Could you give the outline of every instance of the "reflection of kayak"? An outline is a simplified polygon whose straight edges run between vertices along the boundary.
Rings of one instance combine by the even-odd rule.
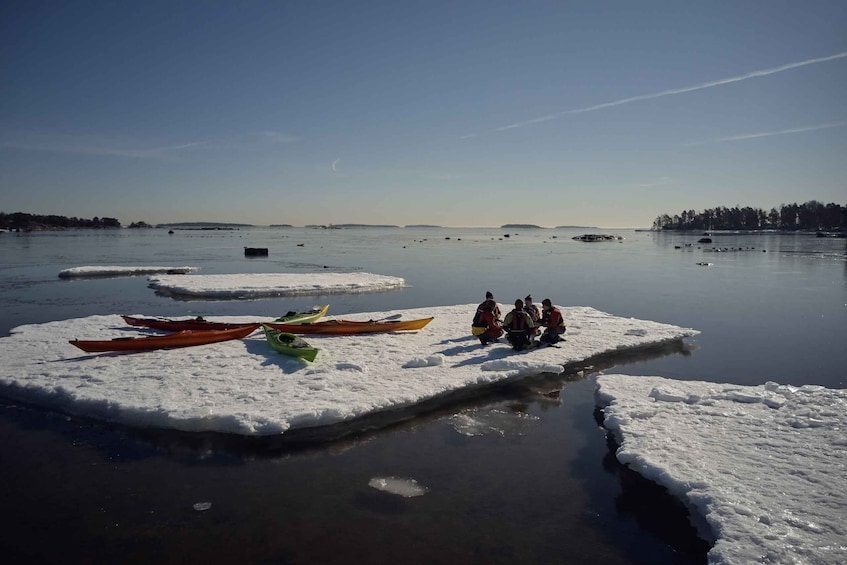
[[[314,361],[319,350],[311,346],[303,339],[293,334],[279,331],[263,325],[266,338],[271,347],[280,353],[294,357],[305,359],[309,361]]]
[[[198,318],[179,320],[152,318],[137,318],[129,316],[121,316],[128,325],[139,327],[143,327],[165,331],[198,330],[221,330],[243,328],[251,326],[258,327],[258,323],[235,323],[213,322]],[[305,312],[290,312],[276,321],[282,323],[295,324],[316,321],[325,315],[330,305],[324,305]]]
[[[330,320],[313,323],[295,324],[270,323],[266,324],[270,328],[289,333],[310,334],[350,335],[354,334],[420,330],[434,318],[430,317],[422,319],[402,321],[364,321]]]
[[[187,347],[244,338],[258,328],[258,323],[244,327],[225,330],[185,330],[161,336],[115,338],[111,340],[70,340],[69,343],[87,352],[132,351],[145,351],[159,349]]]

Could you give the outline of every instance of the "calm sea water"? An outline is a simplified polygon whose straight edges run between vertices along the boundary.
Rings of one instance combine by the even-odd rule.
[[[274,441],[126,429],[12,404],[0,404],[0,493],[4,502],[0,554],[29,562],[105,561],[140,562],[228,562],[511,563],[518,562],[605,563],[702,563],[707,548],[687,525],[684,509],[654,486],[617,464],[593,415],[594,373],[536,381],[440,408],[423,417],[328,444],[292,446]],[[153,315],[272,315],[328,301],[331,314],[480,302],[488,289],[505,306],[531,292],[537,303],[547,296],[560,305],[586,305],[611,313],[696,328],[702,332],[687,347],[610,357],[597,370],[746,384],[783,383],[845,387],[847,308],[847,241],[803,235],[714,235],[712,244],[697,244],[697,235],[617,231],[623,241],[584,243],[570,239],[586,230],[383,228],[327,230],[300,228],[253,228],[234,231],[136,231],[0,234],[0,337],[17,325],[98,314],[131,312]],[[405,277],[408,288],[375,294],[231,301],[183,301],[157,296],[142,277],[59,280],[60,269],[86,265],[199,266],[202,273],[361,271]],[[431,489],[424,497],[405,499],[374,490],[367,483],[374,476],[410,477]],[[465,416],[491,424],[489,433],[471,438],[456,431]],[[268,257],[244,257],[244,246],[270,248]],[[192,508],[199,501],[213,504],[206,512]]]

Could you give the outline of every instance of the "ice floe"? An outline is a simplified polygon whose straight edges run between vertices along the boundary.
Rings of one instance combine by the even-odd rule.
[[[618,317],[587,307],[561,308],[568,324],[567,339],[558,346],[515,352],[503,341],[484,347],[469,332],[476,304],[459,305],[345,315],[344,319],[369,320],[400,314],[404,320],[434,316],[434,320],[421,331],[345,336],[306,336],[307,341],[321,350],[314,364],[282,355],[271,349],[260,330],[245,339],[188,348],[137,353],[82,354],[67,341],[71,339],[107,339],[156,333],[127,326],[119,315],[102,315],[16,327],[0,342],[0,395],[65,412],[134,426],[253,435],[282,434],[290,430],[327,426],[397,409],[414,408],[417,403],[544,373],[559,373],[594,356],[653,346],[698,334],[696,330],[649,321]],[[233,322],[272,321],[243,316],[206,317],[208,320]]]
[[[709,554],[709,563],[780,563],[839,564],[847,561],[847,391],[808,385],[798,387],[768,383],[757,387],[696,381],[680,381],[657,377],[606,375],[598,377],[597,404],[603,408],[605,426],[618,441],[617,459],[647,478],[662,485],[692,508],[695,515],[706,519],[702,536],[715,542]]]
[[[404,278],[362,272],[352,273],[327,272],[329,273],[271,273],[219,274],[151,277],[148,281],[150,287],[156,289],[159,293],[176,297],[206,299],[249,299],[266,297],[337,294],[348,294],[384,291],[402,288],[405,284]]]
[[[111,277],[147,275],[159,273],[174,274],[178,275],[198,271],[199,267],[183,266],[81,266],[62,270],[58,273],[59,278]]]

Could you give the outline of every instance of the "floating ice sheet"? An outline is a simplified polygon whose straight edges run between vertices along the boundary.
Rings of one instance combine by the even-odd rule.
[[[662,485],[689,504],[711,527],[704,537],[718,538],[709,554],[709,563],[787,563],[834,564],[847,562],[847,435],[847,391],[814,386],[793,387],[769,383],[757,387],[704,382],[678,381],[657,377],[607,375],[598,377],[597,404],[604,408],[605,425],[618,439],[617,458],[647,478]]]
[[[560,346],[515,352],[503,341],[484,347],[469,332],[476,304],[348,315],[345,319],[366,320],[401,314],[403,319],[435,318],[421,331],[345,336],[306,336],[307,342],[321,350],[314,364],[276,353],[259,330],[246,339],[179,349],[132,353],[83,354],[67,341],[71,339],[106,339],[155,333],[127,326],[119,315],[96,316],[16,327],[9,337],[0,338],[0,395],[71,413],[135,426],[254,435],[280,434],[292,429],[330,425],[393,409],[405,408],[452,393],[540,374],[563,372],[563,367],[600,354],[650,346],[697,334],[694,330],[654,322],[613,316],[587,307],[562,308],[569,330]],[[237,322],[270,321],[244,316],[210,317],[211,321]]]
[[[108,277],[145,275],[158,273],[181,274],[185,274],[199,270],[199,267],[183,266],[82,266],[65,269],[60,271],[58,277],[63,278]]]
[[[362,272],[356,273],[268,273],[224,274],[150,277],[149,286],[164,294],[180,297],[214,299],[243,299],[284,296],[339,294],[350,294],[391,290],[403,287],[406,283],[403,278]]]

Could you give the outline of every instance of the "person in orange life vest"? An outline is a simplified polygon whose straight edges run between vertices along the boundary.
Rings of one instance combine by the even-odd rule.
[[[474,321],[474,334],[479,338],[482,345],[486,345],[496,340],[503,334],[503,330],[500,321],[495,314],[496,303],[493,299],[489,299],[482,304]],[[485,328],[481,333],[477,333],[480,328]]]
[[[485,297],[486,295],[486,300],[478,306],[478,311],[482,311],[488,300],[494,301],[494,296],[491,291],[487,291]],[[495,300],[494,304],[494,315],[497,320],[502,320],[501,311]]]
[[[538,326],[541,318],[541,313],[538,308],[538,306],[533,303],[532,295],[527,295],[524,300],[524,310],[529,314],[532,319],[535,326],[532,332],[532,336],[537,336],[540,330]]]
[[[540,341],[551,345],[561,340],[559,336],[565,333],[566,329],[562,314],[558,307],[554,306],[549,298],[545,298],[542,302],[543,316],[540,325],[546,328],[543,335],[540,337]]]
[[[524,302],[518,298],[515,302],[515,308],[506,315],[503,325],[507,332],[507,339],[515,350],[521,350],[532,346],[532,342],[531,338],[534,327],[534,323],[531,317],[524,309]]]

